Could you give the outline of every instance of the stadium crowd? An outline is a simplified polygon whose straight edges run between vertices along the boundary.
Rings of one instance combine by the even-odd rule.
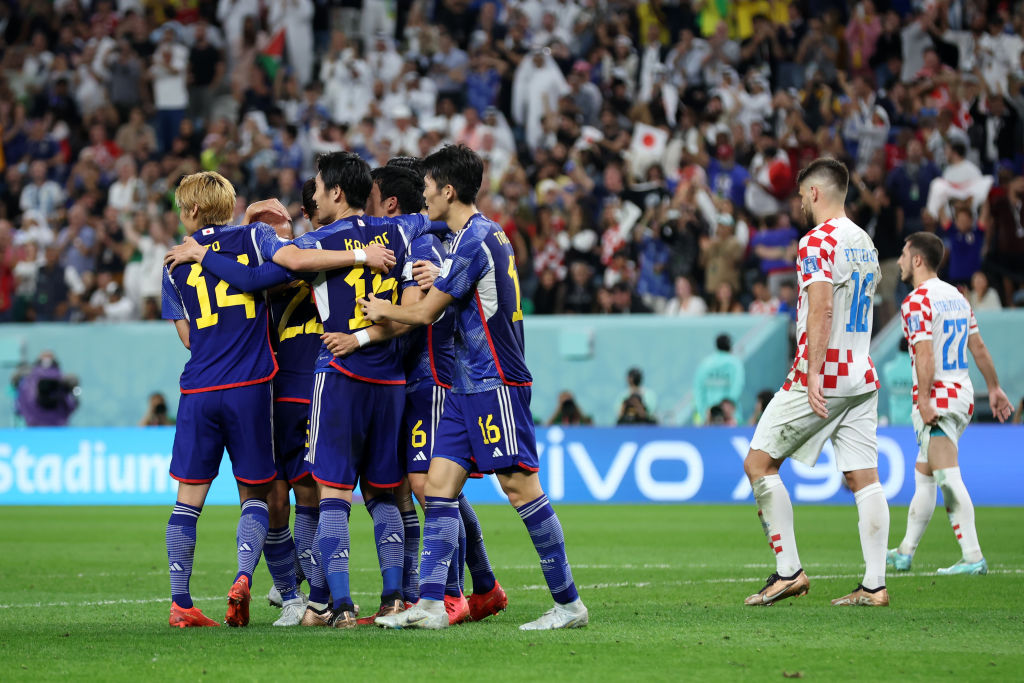
[[[924,229],[942,235],[950,254],[941,276],[964,287],[976,309],[1024,304],[1024,2],[943,0],[843,1],[725,0],[436,0],[59,0],[43,3],[14,0],[0,6],[0,321],[158,319],[162,255],[182,234],[172,197],[179,177],[200,170],[219,170],[239,189],[237,219],[249,201],[277,196],[301,223],[300,188],[319,152],[347,149],[378,166],[394,155],[424,156],[449,141],[469,144],[487,163],[479,208],[503,225],[516,250],[526,310],[535,314],[655,312],[670,315],[740,312],[796,314],[796,242],[808,226],[795,193],[795,174],[807,161],[830,153],[853,169],[848,214],[874,238],[884,275],[878,308],[884,323],[905,293],[896,263],[905,235]]]

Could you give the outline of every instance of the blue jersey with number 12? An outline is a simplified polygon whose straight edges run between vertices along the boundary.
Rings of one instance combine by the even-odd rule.
[[[405,215],[392,218],[357,216],[345,218],[296,238],[292,243],[301,249],[317,248],[340,251],[362,248],[372,243],[377,243],[393,251],[398,262],[389,273],[382,274],[362,265],[320,273],[313,282],[313,293],[325,332],[340,332],[352,334],[373,324],[363,313],[356,300],[371,296],[396,301],[398,280],[402,272],[410,243],[430,227],[430,221],[423,215]],[[405,376],[396,341],[392,340],[364,347],[343,358],[336,358],[323,346],[317,359],[316,372],[339,372],[361,381],[382,384],[405,384]]]
[[[192,393],[244,386],[268,381],[276,374],[277,366],[270,343],[267,306],[263,296],[244,293],[204,271],[200,264],[179,265],[171,272],[164,268],[162,311],[164,319],[189,321],[191,355],[180,377],[181,393]],[[261,222],[246,226],[209,226],[192,235],[199,243],[245,264],[259,265],[279,248],[279,240],[271,227]]]

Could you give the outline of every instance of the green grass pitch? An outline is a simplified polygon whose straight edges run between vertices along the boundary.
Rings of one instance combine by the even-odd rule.
[[[809,595],[768,608],[743,607],[742,598],[760,588],[773,563],[752,506],[559,506],[576,581],[592,616],[589,628],[566,632],[522,633],[516,627],[547,609],[551,602],[526,532],[513,510],[495,505],[478,507],[493,565],[510,598],[509,610],[493,618],[439,632],[384,631],[370,626],[354,631],[271,627],[278,613],[262,599],[271,583],[262,562],[256,573],[251,625],[245,629],[169,629],[168,579],[163,539],[167,508],[2,508],[0,532],[0,677],[4,680],[290,680],[307,679],[547,681],[648,680],[900,680],[1021,680],[1024,670],[1024,527],[1021,509],[978,508],[978,529],[991,571],[985,577],[936,577],[933,569],[954,562],[960,554],[941,508],[937,512],[915,559],[915,572],[889,577],[890,609],[832,608],[828,602],[856,586],[862,570],[854,507],[796,506],[796,524],[802,559],[812,582]],[[208,616],[223,620],[226,593],[234,573],[234,531],[238,508],[210,507],[200,520],[193,594]],[[368,517],[358,505],[353,511],[353,590],[364,611],[376,609],[380,584]],[[902,536],[906,508],[892,508],[891,545]]]

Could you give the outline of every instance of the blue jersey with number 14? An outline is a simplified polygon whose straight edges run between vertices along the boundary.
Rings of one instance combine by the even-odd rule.
[[[520,290],[513,249],[506,235],[498,224],[477,213],[472,217],[452,241],[449,255],[443,262],[441,272],[433,287],[454,297],[455,323],[455,362],[453,392],[462,394],[479,393],[505,386],[531,386],[532,379],[525,361],[523,321]]]
[[[270,343],[267,307],[263,296],[244,293],[204,271],[200,264],[179,265],[171,272],[164,268],[162,311],[164,319],[189,321],[191,355],[180,377],[181,393],[192,393],[244,386],[269,381],[278,369]],[[279,240],[271,227],[261,222],[246,226],[209,226],[192,235],[200,243],[243,264],[259,265],[279,248]]]
[[[410,242],[430,228],[430,220],[419,214],[385,218],[358,216],[345,218],[296,238],[291,244],[304,249],[314,248],[341,251],[363,248],[372,243],[377,243],[393,251],[397,262],[390,272],[382,274],[362,265],[320,273],[313,282],[314,299],[325,331],[352,334],[373,324],[363,313],[356,300],[371,296],[396,301],[398,280],[402,272]],[[360,348],[346,358],[336,358],[323,346],[317,359],[316,372],[339,372],[360,381],[382,384],[405,384],[405,376],[396,340]]]

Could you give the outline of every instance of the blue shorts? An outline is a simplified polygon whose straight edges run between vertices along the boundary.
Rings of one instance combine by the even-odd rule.
[[[308,426],[309,404],[298,402],[277,400],[274,404],[273,420],[274,430],[275,457],[277,469],[277,478],[292,483],[311,474],[311,470],[304,458],[308,440]]]
[[[356,380],[337,372],[316,372],[310,414],[309,447],[305,458],[312,466],[312,475],[319,483],[342,489],[354,489],[361,478],[365,484],[380,488],[394,488],[404,479],[404,466],[398,455],[398,436],[405,393],[403,385],[385,385]]]
[[[243,484],[258,485],[272,481],[276,475],[271,410],[271,382],[220,390],[182,394],[179,403],[169,476],[181,482],[197,484],[210,482],[218,475],[225,447],[231,460],[234,477]]]
[[[433,452],[437,427],[445,406],[449,391],[443,387],[431,383],[427,383],[405,394],[405,406],[403,414],[400,447],[403,453],[407,473],[426,473],[429,468],[430,459]]]
[[[470,472],[476,469],[483,473],[487,473],[515,468],[536,472],[539,468],[534,426],[529,406],[532,392],[530,387],[504,386],[498,389],[474,394],[460,394],[452,393],[448,396],[435,438],[434,456],[450,459]]]

